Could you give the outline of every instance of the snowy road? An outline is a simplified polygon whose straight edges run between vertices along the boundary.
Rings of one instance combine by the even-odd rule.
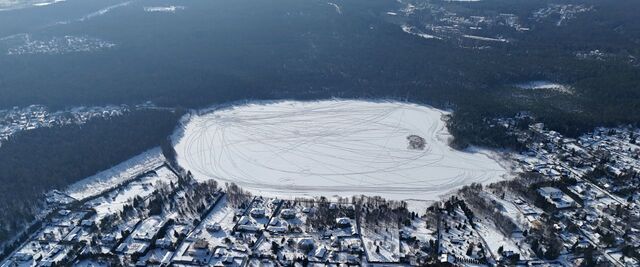
[[[500,180],[507,171],[489,156],[490,152],[476,149],[473,153],[453,150],[446,144],[450,136],[441,118],[446,112],[425,106],[395,102],[372,102],[345,100],[305,102],[286,101],[267,104],[252,104],[223,109],[203,115],[192,117],[174,141],[180,165],[193,173],[196,178],[201,180],[213,178],[223,182],[232,181],[251,191],[263,194],[280,196],[321,195],[331,196],[336,195],[347,196],[356,194],[379,195],[392,199],[406,199],[437,200],[438,196],[458,187],[475,182],[485,183]],[[427,141],[424,150],[408,149],[408,135],[422,136]]]

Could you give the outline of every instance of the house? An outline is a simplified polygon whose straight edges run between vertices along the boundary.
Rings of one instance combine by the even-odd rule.
[[[206,240],[202,239],[199,239],[194,243],[193,248],[196,249],[208,249],[209,244]]]
[[[261,218],[265,216],[266,212],[264,208],[254,208],[250,211],[250,215],[255,218]]]
[[[36,261],[41,259],[43,257],[39,253],[35,255],[27,252],[18,252],[12,257],[15,259],[19,261],[28,261],[33,259],[36,260]]]
[[[164,237],[166,238],[157,239],[155,243],[156,246],[162,248],[169,248],[173,246],[173,242],[171,239]]]
[[[512,257],[515,253],[514,251],[510,250],[505,250],[502,252],[502,256],[505,258],[509,258]]]
[[[219,247],[214,250],[214,257],[219,258],[227,254],[227,252],[226,248],[222,247]]]
[[[58,214],[62,216],[68,216],[66,215],[70,214],[71,211],[69,210],[60,210],[59,209]]]
[[[248,223],[249,219],[247,216],[243,216],[238,220],[237,224],[239,225],[243,225]]]
[[[441,263],[447,263],[454,264],[455,262],[455,257],[447,253],[442,253],[439,258]]]
[[[280,214],[280,217],[284,219],[292,219],[296,217],[296,213],[295,210],[291,209],[283,209]]]
[[[239,225],[237,229],[238,231],[251,232],[256,232],[261,229],[260,228],[259,226],[251,224],[247,224],[249,225]]]
[[[95,221],[86,219],[81,221],[81,225],[87,227],[92,227],[94,224],[94,222]]]
[[[314,255],[314,257],[321,259],[324,258],[327,252],[327,249],[324,247],[319,247],[315,250]]]
[[[234,259],[234,257],[230,255],[229,256],[228,254],[223,256],[222,261],[225,264],[229,264],[233,263]]]
[[[313,239],[311,238],[300,238],[297,243],[298,248],[299,248],[303,250],[310,250],[314,247],[315,243]]]
[[[556,188],[550,187],[543,187],[539,189],[538,188],[538,192],[541,196],[549,198],[553,200],[557,200],[562,199],[562,198],[564,194],[562,191]]]
[[[116,253],[121,253],[119,254],[125,253],[123,252],[127,250],[127,243],[124,242],[120,244],[115,250]]]
[[[127,246],[125,248],[124,254],[132,255],[134,254],[143,255],[147,252],[149,248],[149,244],[148,243],[140,242],[134,242],[132,243],[131,243]]]
[[[341,217],[336,219],[336,223],[338,227],[343,228],[350,227],[351,225],[351,220],[349,218],[345,217]]]
[[[283,226],[268,226],[266,230],[272,233],[285,233],[287,230],[287,228]]]
[[[574,207],[575,203],[571,198],[565,197],[564,193],[560,190],[556,188],[550,187],[543,187],[537,190],[539,194],[545,198],[549,203],[553,204],[556,208],[560,209]]]
[[[212,232],[217,232],[221,230],[221,225],[219,223],[215,223],[213,224],[209,224],[205,226],[207,227],[205,227],[207,231]]]
[[[103,236],[101,240],[103,244],[113,244],[117,241],[115,237],[114,236],[110,234],[107,234]]]

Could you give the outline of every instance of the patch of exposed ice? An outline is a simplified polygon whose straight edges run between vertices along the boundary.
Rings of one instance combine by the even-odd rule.
[[[174,13],[179,10],[183,10],[186,8],[183,6],[176,6],[173,5],[169,6],[162,6],[148,7],[144,7],[144,11],[146,12],[150,12],[154,13],[156,12],[169,13]]]
[[[503,38],[496,38],[486,37],[471,35],[463,35],[463,37],[471,39],[484,41],[501,42],[508,42],[508,40]]]
[[[534,90],[551,90],[569,94],[573,92],[570,86],[564,85],[561,84],[548,81],[531,81],[524,83],[516,84],[516,88],[517,87],[521,89]]]
[[[65,2],[67,0],[53,0],[55,1],[44,2],[34,3],[33,6],[46,6],[54,4],[61,2]]]
[[[85,36],[72,36],[68,35],[60,37],[54,37],[50,39],[35,39],[29,34],[17,34],[0,39],[3,42],[9,47],[6,52],[7,55],[41,54],[64,54],[76,52],[90,52],[97,51],[114,47],[116,44],[96,38]]]

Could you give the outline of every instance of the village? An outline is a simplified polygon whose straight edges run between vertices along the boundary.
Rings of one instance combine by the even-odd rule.
[[[87,107],[79,107],[67,110],[58,111],[54,112],[50,112],[47,107],[40,105],[32,105],[25,107],[14,107],[8,110],[0,110],[0,145],[18,132],[32,130],[43,127],[49,127],[66,125],[71,124],[82,124],[94,118],[104,118],[121,115],[129,110],[129,107],[125,105],[119,106]]]
[[[174,161],[161,155],[136,165],[135,172],[116,173],[118,179],[101,181],[101,187],[93,187],[85,193],[54,191],[47,194],[47,213],[32,228],[32,233],[24,238],[16,250],[6,257],[0,266],[318,266],[422,266],[426,265],[483,266],[638,266],[640,262],[640,178],[638,174],[640,148],[636,143],[640,130],[628,127],[599,129],[575,139],[564,137],[557,132],[546,130],[543,124],[529,124],[527,115],[496,121],[497,127],[504,127],[528,148],[524,152],[509,154],[517,169],[514,179],[483,185],[474,183],[444,197],[424,210],[414,210],[406,203],[372,196],[336,197],[305,197],[285,199],[253,195],[232,183],[218,184],[215,180],[197,181]]]

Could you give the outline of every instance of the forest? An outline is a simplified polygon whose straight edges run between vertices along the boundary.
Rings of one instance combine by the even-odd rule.
[[[278,2],[242,0],[230,5],[207,1],[193,1],[188,9],[162,20],[123,12],[115,21],[106,16],[85,23],[64,25],[33,33],[33,37],[80,32],[88,32],[120,44],[113,49],[89,53],[37,54],[18,56],[0,55],[0,108],[40,103],[53,108],[114,103],[136,104],[151,100],[160,106],[198,108],[226,102],[259,99],[388,98],[427,104],[456,110],[450,125],[461,146],[469,143],[497,147],[506,145],[499,130],[489,129],[484,119],[511,115],[527,109],[548,126],[568,136],[575,136],[596,126],[640,123],[640,17],[636,15],[640,1],[570,0],[526,1],[438,2],[437,4],[461,17],[482,16],[489,18],[497,13],[513,13],[529,31],[517,31],[502,25],[485,26],[477,35],[505,37],[509,42],[489,42],[475,41],[455,35],[442,39],[426,39],[402,32],[400,23],[438,26],[439,22],[428,9],[418,10],[404,22],[385,14],[390,10],[400,11],[404,5],[395,1],[373,0],[338,1],[343,10],[341,15],[325,2],[284,0]],[[568,4],[592,7],[591,11],[574,15],[558,27],[559,14],[536,20],[532,13],[556,4]],[[543,90],[522,90],[513,84],[544,79],[572,87],[572,94]],[[576,56],[596,49],[604,55],[596,58]],[[416,6],[433,2],[412,0]],[[197,34],[182,29],[192,27]]]
[[[0,243],[11,237],[27,223],[34,219],[34,214],[38,207],[42,207],[42,197],[45,192],[54,189],[64,189],[67,185],[124,161],[146,150],[165,142],[173,130],[182,113],[171,111],[136,110],[117,117],[92,120],[85,124],[50,128],[42,128],[18,134],[0,147],[0,209]]]

